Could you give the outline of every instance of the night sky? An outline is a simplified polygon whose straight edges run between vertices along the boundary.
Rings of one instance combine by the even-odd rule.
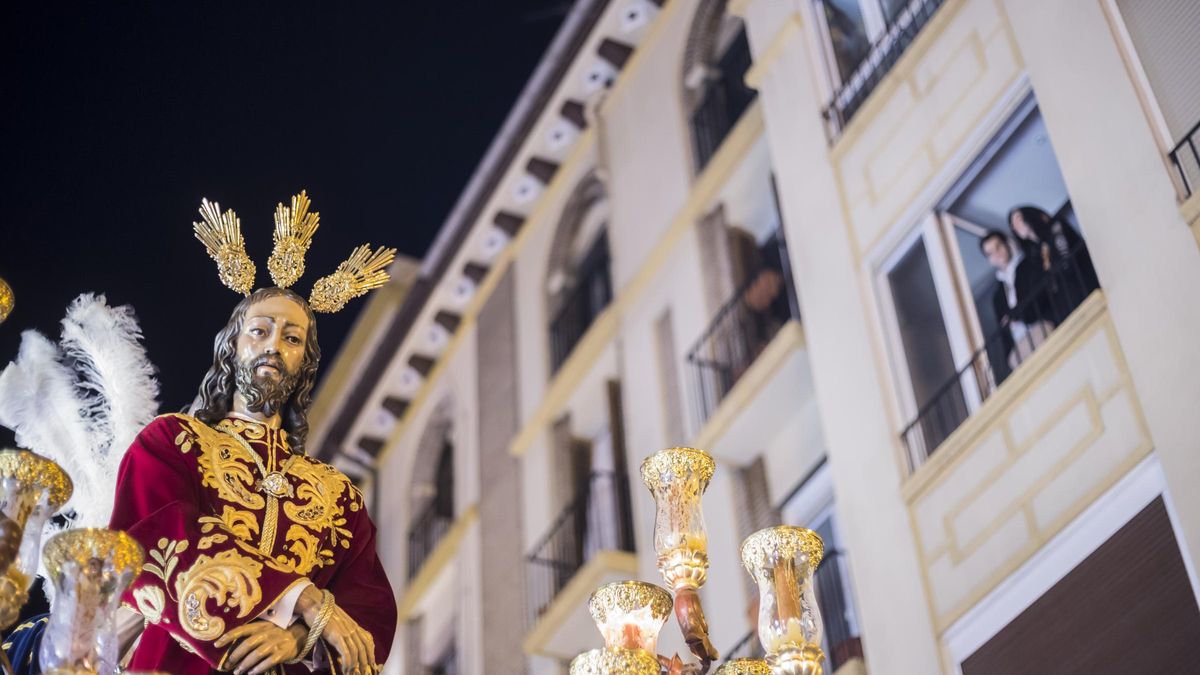
[[[163,411],[176,410],[190,402],[212,358],[212,341],[239,297],[219,283],[214,265],[190,230],[202,195],[238,212],[250,255],[258,267],[257,286],[270,285],[267,268],[275,203],[306,187],[321,220],[303,279],[294,287],[304,295],[359,243],[386,244],[418,258],[424,253],[563,19],[570,3],[559,0],[460,0],[456,2],[286,3],[137,2],[80,4],[22,3],[9,8],[2,25],[3,95],[0,274],[16,291],[16,310],[0,328],[0,368],[16,355],[20,331],[34,327],[57,338],[57,325],[70,301],[81,292],[105,292],[111,304],[132,304],[141,320],[150,357],[160,370]],[[327,367],[364,300],[356,300],[340,314],[319,317],[320,340]],[[0,428],[0,444],[11,445],[11,436]]]

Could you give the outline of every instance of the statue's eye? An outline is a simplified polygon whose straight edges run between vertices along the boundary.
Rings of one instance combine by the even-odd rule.
[[[287,340],[294,345],[299,345],[303,342],[298,336],[292,335],[287,337]]]

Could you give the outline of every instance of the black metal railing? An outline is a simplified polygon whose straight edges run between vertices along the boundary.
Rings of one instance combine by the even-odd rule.
[[[863,656],[861,640],[854,621],[846,581],[848,577],[843,554],[839,549],[829,549],[814,575],[815,589],[823,624],[825,629],[823,649],[826,653],[827,665],[826,672],[832,673],[852,658]],[[741,638],[735,645],[721,655],[726,662],[738,658],[764,658],[765,654],[756,631],[752,630]]]
[[[847,580],[849,576],[844,555],[839,549],[833,548],[826,552],[814,576],[815,589],[825,629],[825,650],[831,673],[852,658],[863,656],[861,641],[854,618]]]
[[[612,299],[610,260],[606,237],[602,235],[580,265],[573,286],[564,299],[550,325],[551,373],[556,372],[570,354],[596,318]]]
[[[634,542],[628,478],[623,473],[607,472],[593,472],[574,498],[553,522],[548,532],[527,557],[530,626],[535,623],[579,569],[598,552],[608,550],[634,552]]]
[[[921,465],[971,413],[973,407],[987,399],[1012,372],[1023,363],[1099,284],[1084,241],[1079,241],[1067,253],[1051,263],[1050,268],[1032,285],[1028,294],[1000,320],[1000,326],[984,339],[982,346],[976,350],[964,365],[919,408],[915,418],[901,433],[908,452],[910,471]]]
[[[443,503],[436,498],[430,500],[410,527],[408,535],[408,578],[414,577],[452,525],[453,517]]]
[[[752,58],[746,35],[743,30],[732,43],[716,67],[717,75],[712,81],[706,83],[701,100],[692,114],[691,119],[695,157],[698,171],[705,167],[739,119],[757,96],[757,92],[745,85],[744,77],[752,62]]]
[[[835,91],[832,100],[822,113],[831,139],[836,139],[882,80],[894,67],[904,53],[940,7],[944,4],[945,0],[914,0],[896,14],[895,18],[879,38],[875,40],[865,58]]]
[[[1170,152],[1169,157],[1179,176],[1184,198],[1188,198],[1196,191],[1197,185],[1200,180],[1200,153],[1197,148],[1198,138],[1200,134],[1200,122],[1198,122]]]
[[[778,250],[778,255],[769,256],[767,262],[749,274],[747,279],[721,308],[686,356],[692,371],[692,403],[700,424],[709,418],[736,383],[788,320],[800,319],[785,241],[777,232],[764,248]]]

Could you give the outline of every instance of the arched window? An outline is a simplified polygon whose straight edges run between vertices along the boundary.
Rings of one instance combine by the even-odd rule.
[[[546,280],[546,300],[547,314],[550,318],[549,337],[552,374],[558,370],[591,324],[609,303],[612,297],[609,250],[606,234],[608,208],[606,188],[596,175],[590,174],[582,180],[568,199],[552,242]]]
[[[683,101],[692,131],[694,160],[697,172],[703,169],[758,93],[745,84],[744,77],[752,62],[743,20],[728,13],[726,0],[701,0],[693,20],[683,59]]]
[[[412,472],[411,502],[412,508],[408,536],[408,573],[410,578],[415,575],[449,529],[455,519],[454,462],[455,449],[452,420],[453,400],[449,398],[440,403],[418,442],[417,453]]]

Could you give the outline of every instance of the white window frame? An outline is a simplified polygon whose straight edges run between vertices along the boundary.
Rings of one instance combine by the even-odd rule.
[[[1014,130],[1039,105],[1027,77],[1022,76],[1010,88],[990,120],[983,124],[926,189],[920,202],[907,211],[899,221],[910,225],[895,227],[878,242],[866,259],[866,268],[871,276],[880,334],[888,356],[889,372],[896,395],[896,429],[898,433],[914,421],[918,409],[887,275],[918,238],[924,239],[956,372],[967,364],[976,351],[984,346],[973,297],[958,247],[947,243],[953,241],[954,216],[938,211],[970,169],[1006,131]],[[971,369],[960,378],[969,420],[982,405],[977,369]],[[906,457],[916,471],[926,458]]]
[[[1128,473],[953,624],[944,634],[943,641],[946,656],[956,675],[962,675],[961,664],[1067,575],[1155,499],[1161,496],[1164,500],[1171,525],[1194,593],[1200,604],[1200,586],[1194,561],[1188,555],[1174,504],[1168,492],[1162,467],[1155,454],[1151,454]]]
[[[942,221],[934,211],[928,211],[905,237],[899,241],[877,269],[875,280],[876,291],[880,304],[888,349],[902,414],[906,424],[914,419],[920,407],[913,391],[907,356],[900,333],[898,319],[888,275],[919,240],[924,244],[951,353],[953,364],[956,372],[969,362],[975,351],[967,320],[961,300],[961,260],[951,261],[960,257],[956,247],[947,247],[944,238]],[[974,413],[982,403],[974,371],[967,371],[961,380],[961,389],[970,414]]]

